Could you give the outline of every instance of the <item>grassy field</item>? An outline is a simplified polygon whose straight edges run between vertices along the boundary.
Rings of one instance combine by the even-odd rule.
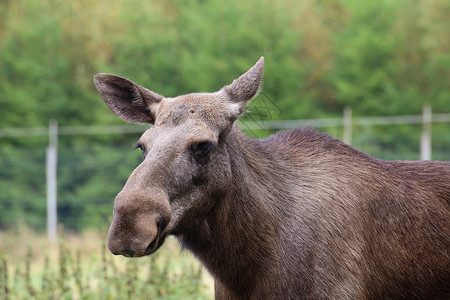
[[[80,235],[70,234],[61,234],[58,242],[48,243],[46,237],[25,229],[6,232],[0,232],[0,299],[186,299],[213,299],[212,279],[196,260],[188,252],[181,252],[177,242],[171,238],[152,256],[136,259],[128,259],[110,254],[105,244],[106,233],[92,232],[86,232]]]

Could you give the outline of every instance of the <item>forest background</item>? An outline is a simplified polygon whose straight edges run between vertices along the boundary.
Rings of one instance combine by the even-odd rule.
[[[450,113],[450,2],[446,0],[308,0],[296,1],[254,0],[204,1],[158,0],[143,1],[131,0],[66,1],[48,0],[1,0],[0,5],[0,129],[44,127],[53,119],[61,126],[109,125],[125,124],[106,108],[95,90],[92,79],[93,74],[104,72],[124,76],[165,96],[172,96],[199,91],[216,91],[251,67],[261,55],[265,55],[264,92],[260,97],[270,100],[274,112],[265,115],[266,120],[340,117],[345,106],[351,107],[355,116],[388,116],[420,114],[424,103],[430,103],[434,113]],[[64,228],[75,231],[93,228],[105,229],[109,225],[114,197],[141,158],[139,153],[130,151],[140,134],[104,135],[81,135],[60,135],[58,153],[58,221]],[[0,137],[0,230],[24,224],[38,231],[45,230],[46,201],[45,182],[45,150],[48,144],[48,136]],[[394,152],[405,153],[420,143],[420,126],[369,127],[358,134],[362,151],[367,144],[390,148]],[[440,149],[434,158],[450,159],[450,127],[449,123],[433,125],[433,148]],[[419,159],[413,155],[406,159]]]

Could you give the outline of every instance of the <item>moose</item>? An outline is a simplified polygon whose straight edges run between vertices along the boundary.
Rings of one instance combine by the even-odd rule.
[[[330,136],[310,128],[299,128],[280,132],[265,139],[252,139],[239,130],[235,121],[245,110],[247,104],[260,90],[264,61],[262,56],[255,65],[232,83],[213,93],[193,93],[168,99],[121,76],[101,73],[94,76],[96,88],[108,108],[126,122],[153,124],[136,142],[144,157],[115,199],[107,245],[112,254],[130,257],[139,257],[152,254],[161,246],[168,235],[175,235],[183,249],[191,251],[213,275],[216,299],[450,299],[450,162],[428,161],[387,161],[373,158]]]

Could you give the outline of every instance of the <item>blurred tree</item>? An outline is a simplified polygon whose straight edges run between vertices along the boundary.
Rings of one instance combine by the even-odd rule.
[[[395,55],[398,42],[393,38],[389,37],[395,22],[396,5],[389,1],[375,1],[362,2],[350,0],[348,5],[349,15],[345,28],[334,39],[335,47],[335,65],[330,78],[335,90],[336,101],[343,106],[347,105],[362,114],[398,114],[399,110],[394,108],[398,103],[397,95],[392,92],[393,81],[396,67]]]
[[[216,91],[251,67],[262,54],[266,57],[264,92],[250,104],[247,119],[296,119],[342,115],[343,106],[352,106],[355,115],[390,115],[419,113],[424,102],[431,102],[434,112],[449,112],[450,44],[450,2],[445,0],[407,0],[389,1],[327,0],[281,1],[269,0],[229,1],[195,0],[187,2],[179,0],[101,0],[97,1],[77,0],[62,2],[51,0],[29,0],[25,1],[0,1],[0,128],[46,126],[51,118],[63,125],[123,124],[101,101],[92,82],[94,73],[105,72],[119,74],[168,97],[198,91]],[[130,145],[138,136],[73,135],[60,137],[60,162],[58,177],[60,210],[79,219],[61,218],[62,222],[75,229],[103,224],[112,199],[138,160],[115,144]],[[43,228],[45,208],[45,148],[48,138],[29,137],[0,139],[0,228],[12,223],[17,216],[25,216],[29,224]],[[418,143],[417,128],[399,126],[387,129],[355,129],[361,138],[354,140],[360,146],[392,145],[401,140],[392,151],[402,151]],[[447,127],[433,127],[433,134],[439,137],[448,136]],[[435,137],[434,141],[445,143],[448,139]]]
[[[404,1],[396,20],[396,27],[393,33],[398,39],[399,47],[395,57],[398,62],[398,69],[395,75],[398,93],[402,95],[405,100],[398,110],[408,110],[412,102],[417,104],[414,109],[417,111],[423,103],[427,102],[432,104],[434,111],[448,111],[450,104],[450,91],[449,87],[450,69],[450,41],[449,37],[450,19],[450,2],[438,0],[427,1],[421,0],[419,1]]]

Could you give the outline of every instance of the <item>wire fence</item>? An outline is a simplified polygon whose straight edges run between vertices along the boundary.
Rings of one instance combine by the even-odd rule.
[[[133,144],[148,126],[136,125],[117,125],[113,126],[60,126],[56,132],[50,133],[48,127],[0,129],[0,142],[8,140],[0,149],[0,207],[0,229],[22,224],[44,231],[50,222],[71,230],[81,230],[92,227],[105,229],[109,226],[112,214],[113,199],[120,190],[131,172],[142,160],[141,154],[132,150]],[[316,127],[338,138],[348,139],[345,132],[350,125],[350,141],[354,147],[375,157],[385,159],[420,160],[424,133],[426,132],[423,114],[417,116],[353,118],[349,121],[343,118],[307,120],[276,121],[248,120],[239,124],[242,129],[252,136],[266,136],[281,129],[287,129],[302,126]],[[441,160],[450,160],[450,114],[433,114],[430,121],[432,125],[429,138],[432,159]],[[57,134],[57,167],[55,167],[55,178],[49,178],[48,159],[49,136]],[[54,180],[55,205],[54,211],[57,216],[54,221],[47,219],[49,215],[48,198],[51,193],[48,186],[50,180]]]

